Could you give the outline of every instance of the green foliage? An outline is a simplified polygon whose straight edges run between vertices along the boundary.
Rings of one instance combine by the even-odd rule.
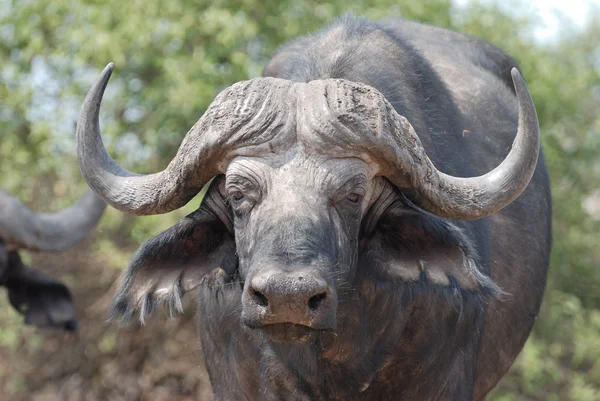
[[[275,48],[292,38],[318,29],[333,18],[349,10],[374,19],[396,15],[464,32],[491,41],[518,59],[537,106],[554,196],[554,247],[549,288],[538,325],[515,367],[490,399],[567,400],[588,401],[600,398],[600,249],[597,245],[600,228],[600,106],[600,16],[592,16],[586,30],[565,32],[558,41],[548,44],[535,43],[531,34],[535,21],[532,15],[515,16],[487,1],[456,9],[449,0],[429,1],[395,0],[356,1],[349,9],[346,1],[334,0],[325,5],[315,1],[232,0],[226,1],[116,1],[62,0],[12,1],[0,0],[0,186],[14,193],[29,204],[43,210],[57,209],[71,203],[84,189],[74,154],[74,126],[83,97],[100,69],[111,60],[117,65],[100,115],[104,138],[111,155],[133,171],[146,173],[162,169],[173,156],[182,139],[220,90],[234,82],[258,76]],[[165,228],[198,205],[195,200],[183,209],[166,215],[134,219],[111,210],[105,216],[93,250],[112,255],[111,266],[122,269],[136,245]],[[15,340],[10,330],[16,319],[1,315],[0,342],[5,343]],[[106,338],[101,347],[112,347],[113,341]]]

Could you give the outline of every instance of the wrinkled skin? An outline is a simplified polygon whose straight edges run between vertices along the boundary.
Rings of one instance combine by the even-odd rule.
[[[511,205],[489,217],[468,222],[437,217],[415,208],[398,188],[376,171],[373,161],[364,153],[342,158],[331,149],[303,144],[295,139],[308,127],[291,123],[280,129],[298,133],[267,151],[242,151],[230,161],[225,173],[212,181],[201,207],[168,230],[147,241],[134,256],[115,300],[113,314],[129,317],[138,312],[141,319],[162,302],[172,311],[181,310],[181,295],[198,287],[201,342],[216,400],[481,400],[505,373],[524,344],[538,312],[544,288],[550,245],[550,200],[548,182],[542,158],[528,188]],[[482,174],[497,166],[511,146],[517,122],[515,97],[506,74],[515,62],[490,45],[455,34],[399,20],[384,21],[377,25],[351,19],[282,48],[265,69],[265,75],[301,82],[329,78],[344,78],[376,87],[414,127],[435,166],[458,177]]]
[[[304,276],[303,280],[316,279],[325,280],[320,304],[316,305],[311,316],[303,316],[303,312],[282,314],[275,310],[264,311],[253,304],[249,287],[245,290],[243,320],[250,326],[267,326],[271,324],[291,322],[319,329],[334,329],[337,304],[335,288],[348,282],[348,268],[356,264],[358,234],[362,217],[371,197],[374,193],[373,173],[367,164],[357,159],[346,159],[338,161],[296,155],[289,162],[257,158],[236,159],[229,166],[224,190],[233,210],[235,232],[244,234],[236,236],[236,247],[239,260],[239,273],[243,282],[256,284],[258,277],[280,272]],[[292,288],[296,282],[294,278],[282,285],[289,287],[278,290],[285,295],[289,294],[292,299],[270,300],[273,308],[289,306],[299,294]],[[276,327],[272,335],[278,336]]]
[[[66,286],[37,270],[23,264],[18,253],[14,251],[8,251],[0,240],[0,286],[6,287],[11,305],[20,313],[24,315],[26,324],[41,327],[50,327],[70,331],[76,330],[78,323],[74,313],[71,294]]]

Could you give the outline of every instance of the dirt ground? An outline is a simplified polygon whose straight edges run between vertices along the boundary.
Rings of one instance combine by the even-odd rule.
[[[10,345],[3,341],[0,347],[0,400],[25,401],[205,401],[212,400],[210,384],[204,365],[195,323],[193,300],[187,300],[186,312],[183,316],[170,319],[165,314],[158,313],[143,326],[136,324],[126,327],[106,322],[105,315],[119,272],[105,267],[101,260],[90,261],[84,246],[76,250],[54,254],[34,255],[31,265],[66,282],[72,290],[80,325],[78,332],[72,334],[49,330],[41,330],[19,324],[20,320],[9,308],[4,290],[0,290],[3,332],[4,339],[14,337]],[[5,317],[8,312],[12,315],[11,327],[6,327]]]

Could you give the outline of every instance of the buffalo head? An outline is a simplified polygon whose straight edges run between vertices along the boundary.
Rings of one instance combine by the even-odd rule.
[[[106,204],[89,189],[80,200],[70,207],[55,213],[46,214],[33,212],[8,192],[0,190],[0,285],[7,287],[9,299],[14,308],[25,316],[25,323],[38,326],[47,326],[70,330],[77,329],[77,321],[74,315],[71,293],[66,286],[41,272],[23,263],[17,251],[23,249],[38,251],[59,251],[71,247],[81,240],[95,226],[105,210]]]
[[[215,176],[199,209],[165,232],[146,242],[134,257],[115,301],[115,313],[129,316],[138,310],[142,318],[162,301],[173,310],[181,309],[181,295],[199,285],[209,272],[235,278],[231,281],[243,286],[238,307],[242,324],[259,329],[276,342],[303,342],[317,332],[339,330],[339,311],[344,300],[351,299],[355,275],[389,274],[416,281],[424,277],[439,286],[473,288],[481,282],[468,249],[456,240],[461,234],[440,217],[455,219],[475,219],[495,213],[516,198],[526,187],[536,167],[539,145],[539,130],[534,106],[523,79],[515,68],[512,73],[519,109],[518,133],[510,153],[498,167],[483,176],[462,179],[442,173],[431,163],[410,123],[397,113],[378,91],[366,85],[339,79],[325,79],[302,84],[275,78],[260,78],[235,84],[220,93],[204,115],[188,132],[175,158],[163,172],[143,176],[126,171],[108,155],[102,143],[98,122],[101,98],[114,66],[108,65],[85,99],[77,129],[78,158],[82,172],[90,187],[109,204],[122,211],[137,214],[165,213],[186,204]],[[366,256],[386,267],[378,272],[357,271],[358,260]],[[385,229],[397,237],[395,250],[378,254],[377,249],[386,246]],[[392,218],[376,232],[377,223],[385,213]]]

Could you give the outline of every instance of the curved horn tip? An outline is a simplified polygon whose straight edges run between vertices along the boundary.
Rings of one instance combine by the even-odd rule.
[[[103,70],[103,76],[105,72],[111,74],[114,69],[114,65],[115,66],[114,62],[109,62],[105,67]]]
[[[105,66],[100,75],[100,76],[92,86],[88,92],[84,101],[82,108],[85,108],[87,103],[98,97],[101,99],[103,95],[114,68],[114,64],[115,63],[111,62]]]
[[[111,76],[114,69],[114,63],[110,61],[104,68],[101,73],[99,78],[98,78],[97,82],[94,86],[98,87],[99,86],[100,87],[102,92],[104,92],[104,90]]]
[[[513,83],[514,86],[516,90],[527,88],[527,86],[523,77],[517,67],[513,67],[511,70],[511,75]]]
[[[115,66],[113,62],[109,62],[104,68],[101,73],[101,76],[99,80],[101,82],[107,82],[110,77],[111,76]]]

